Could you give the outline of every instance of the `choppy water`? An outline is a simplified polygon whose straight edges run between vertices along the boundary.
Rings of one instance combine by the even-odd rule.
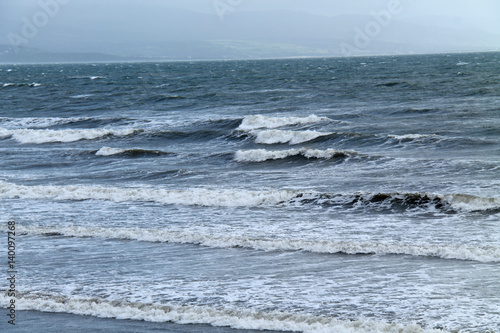
[[[479,54],[358,58],[128,64],[0,65],[0,219],[6,234],[6,221],[16,221],[18,234],[18,302],[21,309],[186,324],[208,324],[244,329],[320,332],[344,331],[355,332],[443,330],[465,332],[500,332],[500,54]],[[10,298],[2,294],[0,302],[5,306]]]

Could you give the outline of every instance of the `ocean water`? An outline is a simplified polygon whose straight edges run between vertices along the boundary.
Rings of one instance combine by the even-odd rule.
[[[500,332],[500,53],[382,57],[199,62],[21,65],[0,65],[0,218],[4,252],[7,253],[7,221],[16,221],[17,328],[30,321],[57,322],[62,332],[69,321],[80,319],[79,330],[91,330],[90,323],[101,323],[107,332],[135,331],[238,332],[267,330],[305,332]],[[4,310],[9,301],[6,283],[1,285],[0,303]],[[11,329],[4,314],[0,327]]]

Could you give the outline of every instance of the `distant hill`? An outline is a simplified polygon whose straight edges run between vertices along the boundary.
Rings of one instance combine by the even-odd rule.
[[[62,63],[85,62],[110,62],[123,60],[123,58],[116,56],[99,53],[85,52],[72,53],[70,52],[65,53],[61,52],[49,52],[27,47],[20,47],[16,49],[13,48],[9,45],[0,45],[0,63]]]

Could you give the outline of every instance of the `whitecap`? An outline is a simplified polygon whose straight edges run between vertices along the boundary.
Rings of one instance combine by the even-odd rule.
[[[114,155],[121,154],[127,151],[126,149],[114,148],[107,147],[103,147],[96,152],[96,156],[110,156]]]
[[[272,151],[263,149],[245,150],[240,150],[235,153],[234,161],[241,162],[261,162],[269,160],[274,160],[283,159],[294,156],[302,156],[309,159],[331,159],[337,157],[347,157],[357,155],[357,153],[352,151],[344,151],[333,149],[320,150],[308,148],[299,148],[301,149],[278,150]]]
[[[310,130],[304,131],[295,131],[273,130],[264,130],[262,131],[252,131],[251,133],[255,138],[255,143],[266,144],[276,144],[281,143],[298,144],[310,141],[315,139],[319,137],[331,135],[332,133],[314,131]]]
[[[42,128],[56,125],[60,125],[84,121],[92,119],[88,117],[70,117],[66,118],[60,117],[28,117],[16,118],[0,117],[0,121],[2,125],[11,129],[16,129],[20,128],[24,129],[33,128]]]
[[[330,121],[330,119],[325,117],[319,117],[315,115],[311,115],[307,117],[273,117],[258,115],[253,115],[251,116],[246,116],[238,128],[238,130],[247,131],[262,128],[269,128],[269,129],[293,125],[300,125],[309,124],[327,121]]]
[[[82,94],[78,95],[70,96],[72,98],[76,99],[80,99],[87,98],[93,96],[93,94]]]
[[[234,189],[205,189],[201,188],[185,189],[163,189],[143,187],[133,188],[76,185],[66,186],[46,186],[40,185],[34,186],[18,185],[4,182],[0,182],[0,198],[44,199],[57,200],[97,200],[119,202],[137,201],[154,202],[161,204],[234,207],[249,206],[265,206],[276,205],[290,200],[297,195],[297,191],[287,190],[271,190],[257,191]]]
[[[437,138],[438,136],[434,134],[406,134],[404,135],[388,135],[388,137],[398,140],[415,140],[427,138]]]
[[[110,135],[117,136],[127,136],[135,133],[141,130],[127,128],[129,129],[74,129],[68,130],[32,129],[17,129],[11,130],[3,128],[0,128],[0,136],[5,137],[10,137],[22,144],[28,144],[32,143],[36,144],[47,143],[66,143],[84,140],[92,140]]]
[[[445,195],[444,199],[450,202],[453,207],[458,210],[469,211],[477,211],[496,210],[500,209],[500,198],[494,198],[480,197],[472,195],[464,194],[452,194],[450,195]]]

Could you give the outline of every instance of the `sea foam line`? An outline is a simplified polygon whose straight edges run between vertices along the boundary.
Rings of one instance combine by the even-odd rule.
[[[112,301],[98,298],[89,298],[69,297],[57,295],[42,295],[29,293],[19,293],[16,303],[16,308],[20,310],[32,310],[57,313],[68,313],[80,315],[87,315],[102,318],[113,318],[127,320],[141,320],[151,322],[171,322],[181,324],[208,324],[218,327],[231,327],[237,329],[272,330],[302,332],[307,333],[318,332],[375,333],[379,332],[392,333],[430,333],[443,331],[424,329],[417,324],[403,325],[365,320],[343,321],[332,318],[281,312],[260,312],[251,310],[234,308],[227,309],[204,306],[193,306],[153,303],[142,303],[116,300]],[[6,308],[9,304],[9,300],[3,292],[0,296],[0,305]]]
[[[143,130],[129,128],[127,129],[71,129],[61,130],[39,129],[16,129],[12,130],[10,129],[0,128],[0,138],[6,138],[11,137],[20,143],[24,144],[35,143],[33,144],[50,143],[65,143],[83,140],[92,140],[110,135],[117,136],[127,136]]]
[[[148,242],[191,244],[217,248],[233,248],[237,247],[268,251],[304,251],[325,254],[335,254],[339,253],[350,254],[405,255],[428,257],[436,257],[444,259],[467,260],[485,262],[500,262],[500,247],[492,246],[477,247],[477,246],[441,244],[416,244],[369,242],[340,241],[322,240],[313,241],[309,240],[247,237],[239,235],[217,235],[200,230],[189,231],[183,230],[131,228],[106,228],[98,227],[94,228],[74,226],[68,227],[30,227],[18,226],[19,232],[34,235],[59,235],[69,237],[87,237],[113,239],[134,240]]]
[[[345,151],[333,149],[320,150],[308,148],[299,148],[301,149],[277,150],[272,151],[263,149],[245,150],[238,150],[235,154],[234,161],[241,162],[261,162],[269,160],[277,160],[295,156],[302,156],[308,159],[330,159],[338,157],[351,157],[359,154],[353,151]]]
[[[148,188],[124,188],[97,186],[76,185],[60,186],[49,186],[37,185],[33,186],[19,185],[0,181],[0,198],[23,199],[81,200],[98,200],[120,202],[135,201],[156,202],[162,204],[197,205],[202,206],[224,206],[228,207],[249,206],[262,206],[275,205],[290,200],[297,195],[297,191],[287,190],[278,190],[258,191],[223,189],[204,189],[200,188],[175,190]]]
[[[245,116],[243,120],[237,130],[247,131],[262,128],[267,128],[269,129],[293,125],[299,125],[315,123],[322,122],[331,121],[331,119],[324,117],[319,117],[315,115],[311,115],[307,117],[272,117],[259,115]]]

